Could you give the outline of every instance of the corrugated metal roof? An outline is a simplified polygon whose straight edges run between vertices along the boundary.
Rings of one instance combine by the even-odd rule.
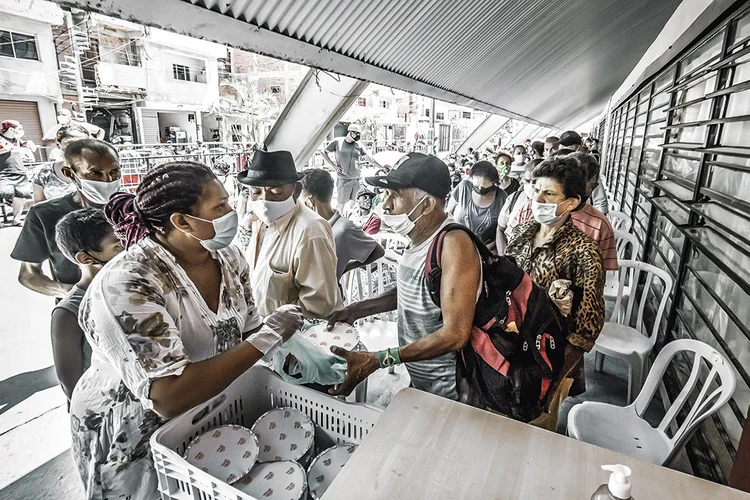
[[[364,2],[333,0],[190,0],[193,5],[203,7],[329,51],[372,65],[449,92],[516,113],[546,124],[561,126],[600,113],[606,100],[632,69],[679,4],[680,0],[575,0],[561,1],[539,0],[371,0]],[[333,71],[318,59],[306,63]],[[355,66],[350,76],[358,77]]]

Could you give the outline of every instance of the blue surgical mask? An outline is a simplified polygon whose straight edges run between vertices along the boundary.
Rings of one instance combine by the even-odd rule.
[[[225,215],[213,220],[208,220],[189,215],[186,216],[205,222],[213,224],[215,234],[213,238],[204,240],[199,239],[191,233],[188,234],[199,241],[203,247],[212,252],[215,252],[229,246],[235,237],[238,229],[238,217],[237,212],[233,210]]]

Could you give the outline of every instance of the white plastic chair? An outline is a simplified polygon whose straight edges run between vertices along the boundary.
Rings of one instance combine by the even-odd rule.
[[[632,218],[623,212],[615,210],[610,210],[607,216],[609,218],[612,225],[613,229],[620,230],[626,232],[630,232],[632,228]]]
[[[719,410],[732,396],[736,383],[735,373],[728,360],[712,347],[697,340],[681,339],[668,343],[659,354],[641,392],[633,403],[625,407],[596,402],[584,402],[573,407],[569,412],[567,427],[568,435],[580,440],[659,465],[668,465],[678,452],[692,436],[704,420]],[[643,417],[661,383],[667,368],[674,356],[688,352],[694,353],[692,368],[686,383],[656,428],[652,427]],[[710,369],[683,422],[678,423],[676,418],[687,402],[695,393],[699,382],[701,367],[704,363]]]
[[[372,236],[384,249],[386,251],[385,258],[395,263],[397,263],[405,248],[409,246],[410,241],[407,237],[391,232],[383,232],[381,231]]]
[[[595,367],[597,372],[603,371],[604,355],[623,359],[628,365],[628,387],[627,402],[630,403],[641,388],[647,369],[647,361],[654,347],[659,329],[673,281],[667,272],[649,264],[631,260],[624,260],[619,263],[620,267],[617,296],[611,318],[605,324],[594,346],[596,353]],[[651,295],[659,284],[661,285],[661,299],[657,308],[651,332],[647,332],[644,322],[644,312]],[[630,296],[624,300],[626,283],[630,286]],[[643,281],[642,293],[637,294],[638,284]],[[630,326],[634,321],[635,327]]]
[[[631,233],[615,229],[614,234],[616,241],[616,250],[618,262],[628,259],[636,260],[640,251],[640,244],[637,238]],[[619,271],[607,271],[605,285],[604,296],[610,298],[616,298],[619,287]],[[630,294],[630,284],[626,284],[623,293],[625,303]]]

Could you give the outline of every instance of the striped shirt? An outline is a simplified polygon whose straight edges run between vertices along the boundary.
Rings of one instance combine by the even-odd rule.
[[[570,213],[574,224],[597,243],[603,258],[603,267],[605,271],[615,271],[619,269],[614,232],[609,219],[600,211],[587,202],[581,208]],[[513,228],[533,218],[530,200],[523,206],[513,215],[508,226],[508,232],[512,232]]]
[[[411,344],[418,339],[434,332],[443,326],[441,309],[435,305],[430,296],[425,277],[425,264],[427,253],[434,238],[442,228],[453,221],[449,216],[430,238],[418,246],[405,250],[398,267],[397,290],[398,340],[401,347]],[[454,400],[458,399],[456,384],[456,355],[452,352],[433,359],[415,362],[405,363],[411,379],[412,387]]]

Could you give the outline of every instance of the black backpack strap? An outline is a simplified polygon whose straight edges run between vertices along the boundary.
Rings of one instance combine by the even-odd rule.
[[[509,208],[510,208],[510,212],[511,214],[514,212],[515,206],[522,191],[522,187],[519,187],[515,192],[511,194],[511,198]]]
[[[440,230],[430,245],[427,254],[425,266],[425,273],[427,284],[433,303],[440,307],[440,283],[442,274],[442,270],[440,264],[442,256],[442,249],[444,238],[450,231],[457,230],[464,231],[472,240],[479,253],[483,263],[489,263],[494,257],[478,236],[462,224],[454,223],[450,223]]]

